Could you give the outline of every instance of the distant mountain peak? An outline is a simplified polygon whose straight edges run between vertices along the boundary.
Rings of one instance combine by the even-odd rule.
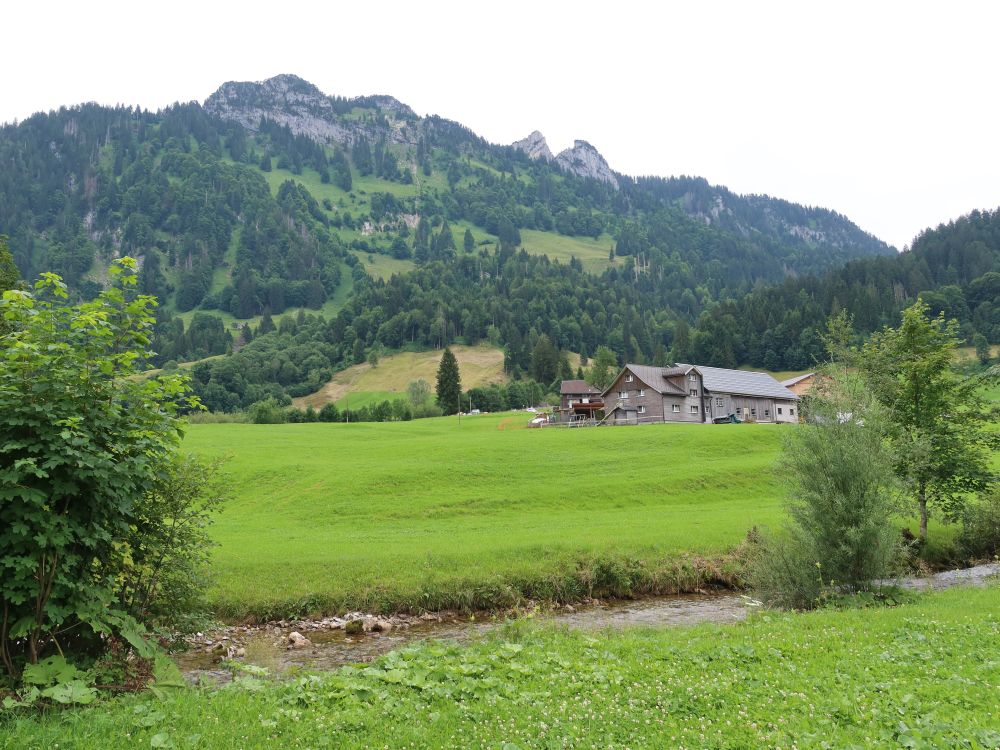
[[[514,149],[524,152],[530,158],[536,160],[552,161],[554,157],[541,131],[535,130],[525,138],[511,144]]]
[[[305,135],[319,142],[349,144],[362,135],[373,137],[384,136],[389,142],[415,144],[415,135],[407,131],[406,124],[419,119],[411,108],[389,95],[376,95],[347,99],[328,96],[312,83],[292,74],[282,74],[259,82],[226,82],[203,103],[206,111],[223,119],[238,122],[252,132],[257,131],[263,118],[287,125],[294,133]],[[390,124],[363,123],[346,120],[339,115],[354,107],[376,111],[388,118]]]
[[[611,184],[615,189],[619,188],[618,181],[604,157],[589,142],[575,139],[573,147],[564,150],[554,157],[541,131],[535,130],[525,138],[511,144],[513,148],[524,153],[532,159],[554,162],[567,171],[582,177],[596,179]]]
[[[574,140],[574,146],[559,153],[555,158],[556,163],[568,171],[583,177],[591,178],[611,184],[616,189],[620,188],[618,181],[604,157],[589,142],[582,140]]]

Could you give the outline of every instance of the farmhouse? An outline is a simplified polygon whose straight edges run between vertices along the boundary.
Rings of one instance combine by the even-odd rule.
[[[766,373],[744,371],[677,363],[670,367],[654,367],[627,363],[604,393],[605,421],[612,424],[634,424],[658,422],[707,422],[734,416],[742,421],[763,422],[796,422],[799,397]]]
[[[601,391],[582,380],[562,380],[560,388],[561,400],[559,409],[560,415],[559,421],[564,422],[593,419],[599,411],[604,411],[604,402]]]

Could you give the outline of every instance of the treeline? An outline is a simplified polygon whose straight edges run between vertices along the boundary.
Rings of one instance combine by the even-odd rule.
[[[441,416],[445,411],[428,398],[417,403],[407,398],[386,399],[369,405],[351,409],[347,406],[339,407],[334,403],[327,403],[319,409],[309,406],[303,409],[288,405],[288,400],[280,400],[273,397],[251,405],[246,414],[247,421],[258,424],[303,423],[324,422],[333,423],[410,421],[416,419]],[[462,393],[460,399],[463,411],[494,412],[526,408],[541,403],[546,395],[546,389],[540,384],[532,380],[524,380],[473,388]]]
[[[504,348],[506,372],[515,379],[538,372],[536,348],[543,335],[554,351],[594,352],[599,344],[608,344],[623,361],[665,361],[678,321],[655,295],[613,277],[598,279],[573,264],[561,264],[522,251],[500,250],[460,256],[450,263],[438,261],[386,281],[369,279],[360,268],[355,268],[354,294],[333,319],[301,313],[296,321],[284,315],[278,331],[255,335],[252,341],[230,357],[194,367],[197,392],[212,410],[237,411],[270,396],[300,396],[317,390],[336,370],[365,361],[371,349],[441,348],[451,343],[487,343]],[[557,364],[543,368],[537,377],[547,383],[559,374]]]
[[[824,275],[794,279],[750,293],[739,301],[720,304],[702,315],[689,339],[689,349],[676,358],[727,367],[745,363],[775,370],[809,368],[822,359],[824,349],[819,337],[829,316],[846,309],[853,317],[856,330],[862,335],[898,321],[898,314],[919,296],[929,305],[931,313],[959,320],[961,337],[971,346],[979,335],[989,343],[1000,343],[1000,211],[978,211],[920,234],[910,250],[894,257],[855,261]]]

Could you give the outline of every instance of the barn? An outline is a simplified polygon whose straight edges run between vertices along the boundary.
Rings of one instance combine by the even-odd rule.
[[[798,422],[798,396],[783,386],[767,373],[719,368],[681,363],[667,367],[626,364],[602,395],[605,408],[605,424],[635,424],[665,422],[690,422],[703,423],[734,416],[744,422]]]

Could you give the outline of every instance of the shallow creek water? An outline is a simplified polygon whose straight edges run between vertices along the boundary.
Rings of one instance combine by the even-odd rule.
[[[461,642],[486,633],[502,624],[502,619],[472,619],[455,615],[428,621],[417,621],[405,627],[393,628],[390,632],[347,635],[343,628],[302,631],[313,645],[299,650],[286,647],[288,634],[293,628],[264,627],[241,639],[247,654],[239,662],[267,668],[272,674],[290,673],[298,669],[319,670],[332,669],[346,664],[370,661],[387,652],[427,639]],[[746,597],[727,592],[706,594],[659,597],[636,600],[609,602],[575,608],[562,608],[534,617],[536,622],[559,625],[573,629],[592,630],[629,627],[690,625],[704,622],[725,623],[740,621],[746,617],[751,601]],[[920,590],[936,590],[959,586],[983,586],[993,576],[1000,574],[1000,564],[993,563],[960,570],[947,571],[923,577],[906,578],[895,583],[905,588]],[[218,656],[206,652],[205,648],[193,648],[174,657],[191,681],[221,682],[231,679],[232,673],[220,666]]]

